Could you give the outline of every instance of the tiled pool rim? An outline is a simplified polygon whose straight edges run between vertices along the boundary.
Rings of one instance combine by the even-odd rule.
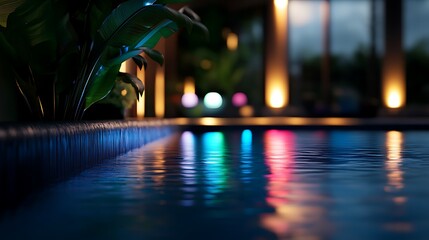
[[[8,124],[0,125],[0,195],[0,206],[6,208],[12,205],[30,192],[45,185],[66,179],[88,168],[150,142],[169,135],[178,130],[178,126],[173,120],[163,119],[152,119],[136,121],[131,120],[121,121],[77,122],[66,123],[62,122],[22,124]]]

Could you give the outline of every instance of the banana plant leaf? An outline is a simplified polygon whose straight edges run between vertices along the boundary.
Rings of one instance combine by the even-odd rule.
[[[99,38],[95,39],[96,45],[105,47],[97,50],[101,53],[97,59],[91,74],[97,73],[87,78],[91,79],[88,84],[90,84],[85,103],[85,109],[89,108],[92,104],[102,99],[93,96],[106,96],[115,83],[115,78],[109,77],[108,79],[99,77],[103,75],[102,71],[109,71],[110,66],[114,66],[145,51],[151,57],[160,64],[164,61],[162,55],[154,51],[150,51],[162,37],[166,38],[176,32],[181,28],[186,28],[189,32],[194,28],[204,28],[204,26],[196,24],[197,22],[185,15],[162,5],[146,5],[145,1],[133,0],[119,5],[106,19],[103,23],[99,31]],[[126,48],[131,50],[125,51],[117,57],[110,58],[108,51],[109,47],[117,48],[119,53]],[[108,85],[108,87],[103,86]]]
[[[24,0],[0,0],[0,26],[6,27],[7,25],[7,19],[10,13],[12,13],[17,7],[21,5]]]
[[[0,0],[0,64],[11,65],[9,75],[13,75],[18,89],[36,118],[54,119],[58,117],[67,120],[77,120],[81,118],[84,111],[93,104],[107,96],[115,84],[121,63],[130,58],[141,68],[146,67],[147,62],[141,53],[162,65],[164,60],[163,55],[153,49],[160,39],[168,37],[183,28],[190,32],[208,32],[193,13],[185,9],[179,12],[170,8],[165,4],[188,2],[184,0],[43,0]],[[145,87],[136,77],[120,74],[119,78],[133,87],[138,98]]]

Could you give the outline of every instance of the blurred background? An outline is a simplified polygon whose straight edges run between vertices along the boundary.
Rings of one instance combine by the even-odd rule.
[[[141,71],[131,62],[124,63],[121,71],[135,73],[145,84],[146,89],[142,100],[136,104],[132,98],[132,90],[120,85],[104,102],[118,106],[126,117],[134,118],[153,117],[195,117],[210,116],[233,117],[268,116],[292,116],[315,117],[331,116],[348,117],[409,116],[429,116],[429,27],[429,0],[209,0],[193,0],[186,5],[198,14],[210,33],[208,39],[182,32],[160,42],[156,48],[165,54],[165,64],[160,66],[150,61],[146,71]],[[174,9],[184,5],[173,5]],[[3,103],[7,107],[12,105]]]
[[[165,74],[165,102],[156,99],[156,72],[152,78],[146,74],[146,107],[145,116],[187,117],[214,116],[236,117],[281,115],[286,116],[342,116],[373,117],[383,115],[401,115],[424,116],[428,114],[429,94],[429,28],[425,27],[429,19],[429,0],[254,0],[239,1],[199,0],[191,3],[190,7],[197,13],[210,32],[209,40],[197,38],[184,33],[166,41],[161,47],[166,55]],[[158,104],[165,105],[164,111],[155,108],[163,108]]]

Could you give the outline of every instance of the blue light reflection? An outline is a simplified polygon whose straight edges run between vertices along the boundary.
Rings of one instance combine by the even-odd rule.
[[[206,203],[211,204],[215,200],[216,194],[223,192],[226,184],[226,177],[225,156],[225,143],[224,134],[220,132],[210,132],[202,134],[202,157],[204,165],[205,179],[205,183],[207,190],[207,192],[204,197],[208,202]]]
[[[252,139],[253,135],[251,130],[246,129],[242,132],[241,137],[241,173],[244,175],[243,180],[246,181],[250,180],[249,176],[252,172]]]

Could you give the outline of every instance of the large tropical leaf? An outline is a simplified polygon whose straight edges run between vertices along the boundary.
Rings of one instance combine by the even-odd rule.
[[[187,28],[192,28],[192,21],[187,17],[176,12],[164,6],[158,5],[141,6],[140,1],[133,0],[122,4],[116,9],[112,13],[106,20],[101,27],[99,32],[101,42],[111,46],[120,47],[123,45],[136,48],[145,34],[149,32],[155,26],[166,21],[168,25],[170,21],[187,26]],[[135,10],[129,10],[133,8]]]
[[[7,19],[10,13],[11,13],[20,5],[21,5],[24,0],[0,0],[0,26],[6,27],[7,25]]]
[[[26,1],[13,12],[9,16],[7,24],[8,24],[7,29],[13,36],[22,38],[26,45],[28,44],[32,47],[40,43],[47,41],[51,41],[55,33],[54,29],[56,23],[54,19],[54,14],[51,13],[55,11],[52,5],[52,1],[40,0],[33,0],[31,1]]]
[[[107,96],[113,87],[120,68],[120,65],[116,65],[104,71],[100,71],[99,74],[98,79],[100,79],[103,81],[93,81],[89,87],[89,89],[86,95],[85,108],[85,110],[89,108],[91,105]]]
[[[144,47],[142,48],[141,48],[145,54],[151,58],[153,60],[162,66],[164,63],[164,57],[162,53],[154,49]]]
[[[96,39],[96,45],[103,47],[97,50],[101,52],[95,63],[91,74],[94,74],[95,70],[109,71],[110,66],[119,64],[126,60],[135,56],[146,50],[155,61],[162,63],[163,59],[162,55],[156,52],[150,51],[162,37],[167,37],[179,30],[179,27],[184,27],[191,31],[196,21],[183,14],[167,7],[160,5],[147,5],[148,1],[132,0],[119,5],[107,18],[103,23],[99,32],[99,38]],[[101,100],[91,95],[94,94],[100,97],[106,96],[111,88],[104,87],[103,84],[110,85],[114,84],[113,80],[108,82],[102,77],[103,73],[98,72],[98,75],[90,76],[88,78],[91,82],[89,86],[87,101],[92,100],[85,104],[85,109],[96,101]],[[131,49],[110,60],[108,58],[106,51],[113,47],[119,49]]]

